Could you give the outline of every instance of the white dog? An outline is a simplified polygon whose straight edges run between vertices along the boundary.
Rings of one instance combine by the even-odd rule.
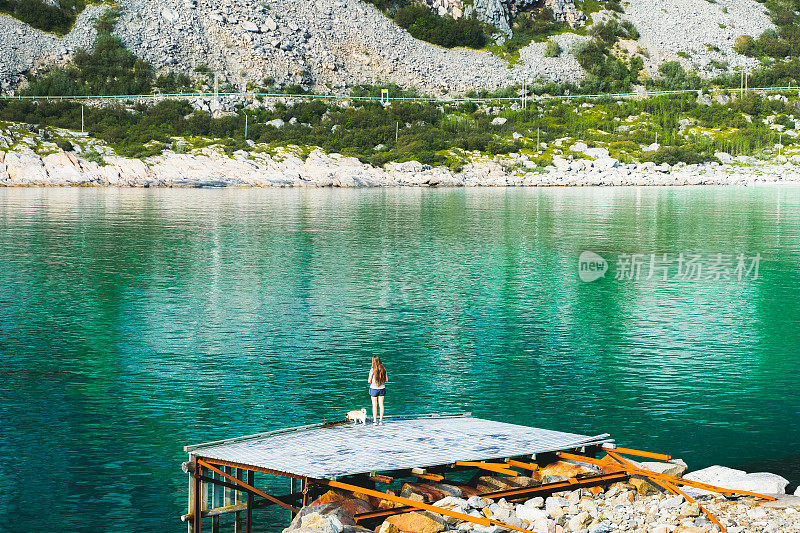
[[[348,421],[352,421],[357,423],[366,424],[367,414],[366,408],[362,408],[361,410],[355,410],[347,412],[346,418]]]

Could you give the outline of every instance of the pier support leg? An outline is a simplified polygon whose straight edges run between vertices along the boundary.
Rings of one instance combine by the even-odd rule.
[[[214,509],[220,506],[220,491],[221,487],[216,484],[212,484],[208,487],[211,492],[211,509]],[[215,515],[212,519],[212,533],[219,533],[220,517]],[[213,478],[218,480],[222,478],[221,476],[217,474],[212,472],[211,475]]]
[[[248,491],[247,500],[247,526],[246,533],[252,533],[253,518],[252,514],[254,497],[252,493]],[[250,486],[254,486],[254,472],[249,470],[247,472],[247,482]]]
[[[243,533],[242,515],[242,511],[236,511],[234,519],[234,533]],[[242,503],[242,492],[238,491],[235,491],[235,503],[238,504]],[[242,481],[243,477],[243,472],[240,468],[236,470],[236,478]]]
[[[202,527],[201,517],[203,508],[202,497],[204,490],[203,484],[199,477],[202,472],[202,467],[195,462],[194,496],[194,502],[192,511],[193,521],[193,533],[201,533]]]
[[[293,494],[297,492],[298,486],[297,479],[295,478],[290,478],[290,489],[288,493]],[[290,520],[294,518],[295,514],[294,512],[290,511]]]
[[[187,507],[189,515],[194,515],[195,507],[195,487],[196,485],[193,471],[191,469],[188,474],[188,503]],[[194,518],[187,520],[187,533],[193,533],[194,529]],[[196,461],[192,459],[193,467],[197,467]]]

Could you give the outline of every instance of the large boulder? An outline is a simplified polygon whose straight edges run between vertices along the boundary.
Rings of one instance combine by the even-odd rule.
[[[542,467],[539,472],[542,477],[547,476],[556,476],[563,479],[576,477],[580,475],[595,475],[600,473],[598,468],[582,463],[578,463],[573,461],[559,460]]]
[[[404,483],[402,487],[401,497],[424,503],[432,503],[443,499],[451,494],[440,489],[431,484],[425,483]]]
[[[638,463],[642,468],[659,473],[678,477],[682,476],[689,469],[686,463],[680,459],[675,459],[669,462],[644,462]]]
[[[477,489],[482,493],[494,492],[498,491],[515,489],[541,485],[540,481],[531,477],[521,476],[514,477],[508,476],[478,476],[476,482]]]
[[[715,465],[710,467],[685,474],[684,479],[710,484],[723,488],[768,494],[784,494],[789,481],[778,475],[764,472],[752,473]],[[693,495],[709,494],[711,492],[691,487],[685,487],[686,492]]]
[[[302,508],[294,518],[288,528],[284,529],[285,533],[293,532],[299,529],[305,529],[321,527],[324,524],[334,524],[349,525],[356,526],[352,516],[341,507],[340,502],[332,502],[313,506],[307,506]]]
[[[397,527],[400,531],[408,533],[438,533],[445,530],[446,526],[446,522],[441,516],[425,511],[418,511],[391,516],[384,521]]]

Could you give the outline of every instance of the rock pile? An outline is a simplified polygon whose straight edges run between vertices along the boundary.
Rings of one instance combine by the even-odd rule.
[[[476,495],[474,485],[453,485],[438,483],[407,483],[403,485],[401,496],[467,515],[492,518],[514,527],[545,533],[609,533],[613,531],[646,531],[652,533],[709,533],[720,530],[701,510],[698,503],[686,501],[683,497],[662,492],[646,481],[634,477],[630,482],[616,483],[605,489],[599,487],[560,492],[546,497],[536,497],[518,502],[510,502],[504,499],[492,500]],[[747,498],[730,501],[720,495],[702,496],[701,503],[715,514],[722,524],[733,533],[756,531],[800,533],[800,497],[784,496],[776,503]],[[330,490],[299,513],[284,533],[354,533],[371,531],[355,525],[354,514],[392,507],[390,503],[361,495],[351,496]],[[427,511],[415,511],[391,516],[374,529],[379,533],[438,533],[444,531],[472,531],[482,533],[506,531],[499,526],[483,526]],[[578,473],[589,473],[591,468],[561,460],[542,469],[537,476],[542,479],[483,476],[477,478],[478,490],[502,490],[560,480]],[[672,471],[685,471],[685,466],[679,463]]]

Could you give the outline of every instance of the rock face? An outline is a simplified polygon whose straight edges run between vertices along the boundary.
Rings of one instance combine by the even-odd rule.
[[[481,20],[495,27],[508,35],[512,34],[511,26],[513,19],[521,13],[534,9],[541,9],[547,7],[552,9],[555,20],[569,23],[572,27],[584,24],[587,16],[577,8],[573,0],[474,0],[473,5],[464,9],[462,0],[426,0],[439,14],[446,13],[456,18],[462,13],[468,16],[473,13]]]

